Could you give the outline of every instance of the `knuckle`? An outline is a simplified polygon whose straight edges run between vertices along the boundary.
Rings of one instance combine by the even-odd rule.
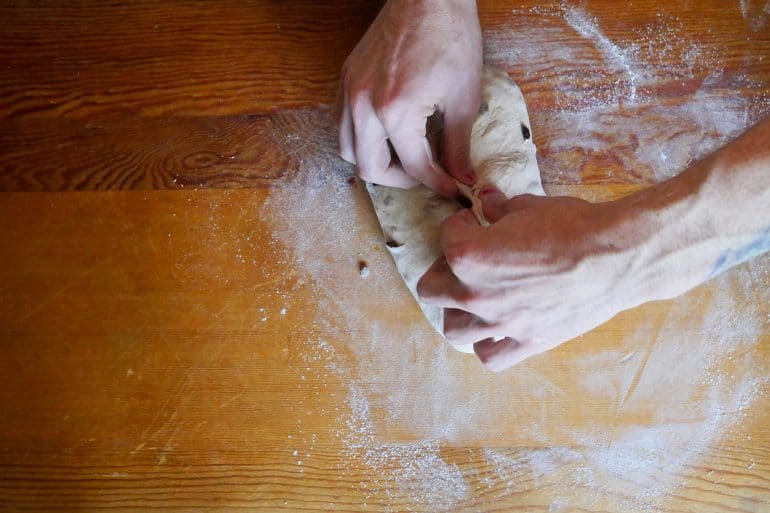
[[[444,335],[446,339],[454,344],[461,344],[466,343],[469,339],[467,330],[463,328],[452,326],[445,326]]]
[[[464,242],[459,242],[451,244],[445,248],[445,254],[447,262],[454,275],[463,280],[471,277],[475,275],[475,269],[477,266],[475,252],[470,245]]]
[[[452,299],[464,310],[471,312],[477,312],[481,309],[483,309],[483,303],[481,295],[476,291],[467,287],[463,287],[457,291]]]
[[[385,127],[390,132],[401,125],[401,121],[403,118],[403,113],[400,102],[395,98],[389,98],[384,101],[380,101],[375,107],[375,111]]]
[[[471,344],[488,337],[484,334],[489,331],[490,327],[484,321],[472,314],[460,309],[445,309],[444,328],[445,337],[451,342],[455,344]]]
[[[483,349],[474,349],[477,357],[487,370],[494,371],[497,367],[495,364],[495,359],[491,352],[485,348]]]
[[[468,257],[467,249],[463,243],[453,243],[445,248],[445,257],[450,268],[454,271],[463,266]]]
[[[429,282],[430,278],[425,274],[422,278],[420,278],[416,286],[416,291],[419,297],[429,299],[435,297],[431,286]]]

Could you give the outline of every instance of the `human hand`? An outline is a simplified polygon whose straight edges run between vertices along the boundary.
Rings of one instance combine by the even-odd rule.
[[[610,203],[592,204],[575,198],[523,195],[507,200],[497,189],[485,188],[481,194],[485,217],[492,225],[483,228],[468,209],[462,210],[446,220],[442,227],[441,240],[444,253],[419,281],[417,291],[423,302],[445,308],[445,337],[455,345],[474,345],[474,351],[486,367],[494,371],[503,370],[533,355],[546,351],[588,331],[612,318],[617,313],[647,300],[634,293],[638,290],[629,272],[633,262],[633,237],[625,236],[617,228],[625,214]]]
[[[462,182],[472,184],[475,180],[470,161],[470,135],[481,101],[480,89],[482,62],[481,34],[475,2],[468,0],[389,0],[345,63],[342,70],[338,126],[341,157],[357,166],[362,180],[406,189],[422,182],[435,191],[450,197],[457,194],[456,184],[439,164],[434,162],[426,134],[426,122],[436,109],[443,113],[444,126],[442,148],[446,171]],[[389,141],[398,157],[392,158]]]
[[[473,345],[476,353],[489,370],[502,370],[526,358],[552,348],[607,321],[617,313],[648,301],[673,298],[745,261],[770,250],[770,186],[766,176],[770,167],[770,118],[757,124],[731,143],[698,162],[675,177],[612,202],[593,204],[572,198],[523,195],[508,200],[495,189],[483,188],[480,194],[484,213],[491,226],[481,227],[467,208],[448,218],[442,226],[441,242],[444,253],[418,282],[417,291],[424,302],[445,307],[445,336],[456,345]]]

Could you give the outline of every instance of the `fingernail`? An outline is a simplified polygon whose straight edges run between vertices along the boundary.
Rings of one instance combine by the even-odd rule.
[[[499,190],[495,188],[490,186],[486,186],[479,191],[478,196],[482,197],[489,194],[496,193],[500,193],[500,191]]]
[[[476,176],[474,171],[470,171],[470,172],[464,175],[462,179],[463,182],[468,185],[473,185],[476,181]]]

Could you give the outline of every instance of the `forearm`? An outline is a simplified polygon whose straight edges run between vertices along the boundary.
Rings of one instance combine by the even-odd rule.
[[[615,243],[629,255],[627,271],[631,293],[624,298],[631,306],[650,300],[674,297],[744,261],[770,250],[770,117],[749,130],[736,140],[672,179],[618,201],[613,205],[622,237]]]
[[[447,14],[456,19],[467,19],[478,20],[477,4],[475,0],[388,0],[384,3],[398,12],[403,14],[413,19],[414,17],[434,19]],[[452,28],[448,26],[444,28],[450,32]]]

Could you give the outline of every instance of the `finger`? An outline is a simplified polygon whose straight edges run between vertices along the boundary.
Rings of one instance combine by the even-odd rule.
[[[399,131],[395,133],[390,132],[390,139],[406,173],[420,181],[433,190],[447,197],[454,197],[458,192],[457,186],[449,175],[437,164],[433,161],[430,147],[423,128],[422,133],[416,130],[412,131]]]
[[[462,308],[473,296],[472,291],[457,278],[452,272],[447,262],[445,257],[441,256],[435,261],[418,282],[416,290],[421,300],[428,304],[441,307],[450,308]]]
[[[442,247],[445,251],[448,249],[461,244],[477,236],[481,228],[477,220],[470,209],[461,209],[442,222],[441,229],[440,240]]]
[[[444,152],[444,163],[448,172],[458,180],[468,185],[473,185],[476,180],[470,157],[470,144],[471,132],[478,110],[478,104],[473,108],[467,108],[470,103],[466,101],[455,105],[448,106],[444,115],[444,126],[442,147]]]
[[[341,97],[340,101],[341,105],[338,125],[339,151],[341,158],[353,164],[356,164],[354,145],[354,131],[352,117],[349,104],[348,99],[343,86],[340,93]]]
[[[376,176],[372,176],[371,179],[365,178],[363,174],[361,174],[362,179],[376,184],[404,189],[408,189],[420,184],[419,180],[412,177],[405,173],[401,167],[392,163],[385,171]]]
[[[484,228],[479,225],[477,220],[470,210],[464,209],[459,211],[445,220],[441,227],[440,241],[444,255],[452,272],[461,282],[475,284],[483,249],[479,243],[481,232]]]
[[[369,100],[359,97],[351,107],[354,137],[354,145],[355,159],[361,178],[367,181],[373,181],[388,168],[391,159],[389,149],[387,145],[387,135]]]
[[[506,214],[505,205],[507,199],[505,195],[493,186],[487,184],[479,193],[479,199],[481,200],[482,208],[485,218],[491,223],[497,222],[500,219]]]
[[[497,221],[507,214],[529,208],[542,201],[543,197],[530,194],[519,195],[509,199],[500,191],[493,186],[487,185],[479,192],[479,198],[481,199],[483,212],[487,220],[493,223]]]
[[[480,317],[465,311],[457,309],[447,308],[444,312],[444,335],[453,345],[470,345],[482,339],[499,337],[501,328],[499,324],[487,322]]]
[[[387,135],[370,102],[361,99],[352,110],[353,127],[355,136],[355,160],[357,164],[360,177],[366,181],[387,186],[403,188],[409,188],[419,183],[417,179],[406,174],[401,167],[392,162],[391,153],[387,140]]]
[[[512,338],[507,338],[497,341],[491,337],[474,344],[474,351],[479,359],[486,368],[493,372],[499,372],[517,364],[529,357],[540,353],[539,349],[532,344],[524,344]]]

